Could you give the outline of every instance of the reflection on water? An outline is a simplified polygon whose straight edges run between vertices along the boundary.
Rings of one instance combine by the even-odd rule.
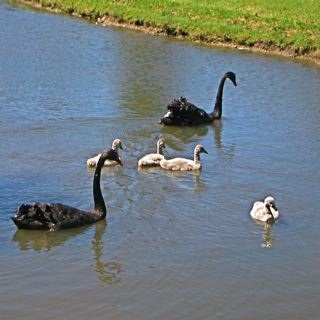
[[[84,232],[89,227],[87,226],[68,230],[63,230],[60,232],[54,232],[46,230],[36,230],[33,232],[28,231],[30,230],[17,229],[12,238],[12,241],[17,243],[21,251],[23,251],[31,249],[37,251],[41,251],[43,250],[48,251],[55,247],[59,246],[63,246],[67,241],[76,236]]]
[[[106,229],[106,220],[98,222],[100,223],[95,224],[95,230],[92,242],[92,250],[94,254],[95,266],[95,270],[101,283],[112,284],[120,280],[119,276],[122,271],[122,265],[118,262],[114,261],[106,262],[103,261],[103,252],[104,236]]]
[[[38,230],[31,232],[28,230],[23,230],[17,229],[13,236],[12,241],[17,243],[22,251],[28,250],[33,249],[31,250],[39,251],[43,250],[48,251],[53,247],[60,246],[64,245],[64,242],[76,235],[73,233],[65,232],[61,232],[57,233],[55,232]]]
[[[268,223],[259,221],[255,221],[261,228],[262,236],[262,240],[261,247],[266,248],[271,248],[273,244],[274,238],[274,237],[272,234],[272,230],[273,226],[278,222],[272,223]]]
[[[205,185],[202,181],[201,183],[201,170],[187,171],[180,171],[164,170],[160,168],[161,172],[159,173],[161,174],[172,179],[176,181],[178,181],[182,179],[185,179],[190,176],[194,178],[195,186],[198,187]]]
[[[272,225],[270,224],[265,224],[263,228],[263,242],[262,247],[264,247],[271,248],[274,238],[271,233],[272,227]]]
[[[179,127],[167,126],[162,126],[162,133],[163,135],[172,147],[178,150],[182,147],[180,146],[183,145],[188,142],[193,142],[200,138],[198,137],[205,136],[208,132],[209,130],[207,125],[200,125],[202,126],[192,127],[183,127],[177,126]]]
[[[195,127],[178,127],[164,126],[162,127],[163,137],[166,137],[166,141],[169,146],[176,150],[180,150],[187,143],[192,143],[196,144],[202,136],[206,136],[207,140],[209,140],[209,149],[212,144],[210,140],[213,139],[215,148],[225,153],[234,153],[234,143],[230,146],[223,144],[223,131],[225,124],[223,119],[220,121],[215,121],[211,124],[207,125],[202,125]]]
[[[217,149],[221,149],[222,145],[220,144],[222,143],[221,134],[223,123],[222,121],[215,121],[213,122],[214,134],[214,138],[215,144],[217,148]]]
[[[118,262],[114,261],[106,262],[103,261],[104,244],[104,236],[106,231],[107,221],[102,220],[92,226],[88,226],[72,229],[60,230],[60,232],[36,230],[31,232],[28,230],[23,230],[17,229],[13,236],[12,241],[18,244],[20,250],[24,251],[28,250],[41,251],[49,251],[55,247],[67,245],[68,241],[86,232],[90,228],[94,228],[94,234],[92,240],[92,246],[91,246],[94,262],[94,269],[101,283],[112,284],[120,280],[120,274],[122,271],[122,265]]]

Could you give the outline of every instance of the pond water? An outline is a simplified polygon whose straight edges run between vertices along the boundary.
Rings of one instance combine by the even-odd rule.
[[[0,178],[0,299],[1,319],[173,319],[318,319],[320,287],[319,204],[320,71],[315,66],[290,60],[238,51],[220,50],[162,37],[156,37],[121,29],[101,27],[75,18],[29,10],[0,1],[0,8]],[[121,138],[124,150],[120,152],[125,166],[103,170],[101,179],[103,194],[108,205],[108,220],[87,227],[57,232],[17,230],[10,218],[21,203],[44,202],[60,202],[88,210],[92,204],[92,170],[86,168],[86,159],[111,146],[113,138]],[[206,110],[211,111],[220,78],[229,69],[237,74],[238,88],[227,81],[225,85],[222,120],[210,125],[192,128],[164,127],[157,123],[172,99],[182,95]],[[183,156],[192,157],[195,144],[202,143],[208,152],[201,157],[203,168],[199,173],[171,173],[159,169],[137,170],[137,160],[146,153],[153,152],[159,136],[166,140],[165,157]],[[268,195],[273,195],[280,211],[280,221],[268,227],[252,221],[249,212],[253,202]]]

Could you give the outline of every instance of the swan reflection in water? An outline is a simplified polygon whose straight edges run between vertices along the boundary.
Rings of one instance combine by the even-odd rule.
[[[92,242],[92,247],[94,254],[95,266],[95,270],[97,273],[99,280],[103,283],[112,284],[121,280],[119,276],[122,271],[122,265],[118,262],[112,261],[105,263],[102,261],[103,251],[104,236],[106,228],[106,220],[101,221],[95,225],[95,231]]]
[[[263,239],[263,243],[261,245],[262,247],[271,248],[273,243],[274,237],[271,233],[272,227],[272,225],[268,223],[264,225],[263,229],[263,233],[262,237]]]
[[[66,229],[62,231],[58,232],[54,232],[47,230],[33,230],[31,233],[30,230],[21,229],[17,229],[12,239],[13,242],[17,242],[21,251],[33,250],[36,251],[49,251],[55,247],[63,246],[65,242],[80,234],[83,234],[91,226],[84,226],[78,228],[70,229]]]
[[[270,223],[258,221],[254,221],[262,228],[262,240],[261,247],[264,248],[271,248],[273,244],[274,238],[274,237],[272,234],[272,228],[275,223]]]
[[[172,148],[177,150],[181,149],[181,145],[188,143],[194,142],[199,140],[198,138],[209,135],[209,138],[212,134],[213,138],[213,142],[217,150],[222,150],[224,154],[229,155],[233,157],[235,150],[235,142],[230,145],[223,143],[223,133],[224,121],[222,118],[221,120],[215,121],[210,125],[203,125],[195,127],[178,127],[164,126],[162,129],[162,136],[164,136],[166,141]],[[206,144],[209,148],[210,146],[206,140]]]
[[[104,284],[112,284],[120,280],[120,274],[122,271],[122,265],[118,262],[115,261],[103,262],[103,257],[104,249],[103,251],[104,237],[107,224],[105,220],[102,220],[93,225],[86,226],[73,229],[67,229],[57,232],[53,232],[45,230],[36,230],[31,232],[27,230],[17,229],[13,236],[12,241],[17,243],[21,251],[33,250],[38,252],[43,251],[49,251],[55,247],[64,246],[66,242],[81,234],[87,233],[89,229],[94,228],[94,233],[91,246],[93,253],[94,262],[93,266],[99,280]]]
[[[166,126],[162,127],[161,134],[161,135],[166,138],[164,139],[170,141],[170,144],[174,146],[174,141],[170,139],[168,140],[169,136],[173,136],[176,140],[177,139],[176,143],[176,147],[182,146],[180,145],[183,144],[190,142],[194,142],[195,138],[200,137],[206,136],[209,130],[209,127],[205,125],[199,125],[201,126],[193,127],[176,127]]]
[[[212,125],[214,132],[214,141],[217,148],[217,149],[221,149],[222,145],[221,138],[221,133],[223,125],[224,124],[220,121],[214,121]]]
[[[160,170],[163,175],[168,177],[175,181],[182,189],[189,189],[193,192],[195,193],[200,192],[205,192],[208,188],[208,186],[206,182],[201,179],[201,170],[189,171],[178,171],[164,170]],[[192,187],[188,182],[190,178],[190,176],[192,176],[194,180],[194,184]]]

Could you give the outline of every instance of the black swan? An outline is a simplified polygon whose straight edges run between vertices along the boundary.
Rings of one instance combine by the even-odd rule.
[[[187,99],[183,97],[179,99],[174,99],[167,107],[168,111],[159,122],[165,125],[186,126],[205,124],[221,118],[222,112],[222,100],[224,84],[227,78],[237,87],[236,76],[233,72],[229,72],[225,73],[221,80],[219,85],[215,103],[214,109],[212,113],[207,113],[202,109],[197,107],[191,103],[187,101]]]
[[[110,149],[102,152],[95,170],[93,182],[93,188],[94,208],[89,212],[58,203],[35,203],[31,205],[27,204],[22,204],[17,210],[15,216],[11,218],[19,229],[44,229],[53,231],[63,229],[77,227],[93,223],[103,219],[106,217],[106,206],[101,191],[100,182],[101,168],[103,167],[105,160],[112,160],[117,162],[122,165],[120,158],[115,150]]]

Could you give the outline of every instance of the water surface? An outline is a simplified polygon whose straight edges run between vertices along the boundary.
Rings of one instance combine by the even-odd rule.
[[[0,242],[0,306],[2,319],[140,319],[318,319],[320,286],[319,256],[319,190],[320,72],[314,66],[280,58],[253,55],[245,52],[219,50],[161,37],[155,37],[115,28],[104,28],[73,18],[29,10],[0,2],[0,162]],[[83,228],[58,232],[18,231],[9,218],[21,203],[38,201],[60,202],[88,210],[92,204],[92,183],[93,171],[86,168],[86,159],[110,146],[114,137],[122,140],[124,149],[121,153],[124,163],[123,168],[105,169],[102,174],[102,190],[108,205],[108,221]],[[224,94],[223,119],[211,125],[194,128],[163,127],[157,123],[171,99],[182,95],[211,112],[220,77],[230,69],[238,75],[238,88],[226,81]],[[202,156],[203,166],[201,173],[170,173],[159,169],[137,170],[137,160],[146,153],[153,152],[159,136],[166,139],[166,156],[192,156],[195,144],[202,143],[210,154]],[[251,203],[268,195],[275,196],[281,215],[279,222],[270,227],[258,224],[249,218]]]

